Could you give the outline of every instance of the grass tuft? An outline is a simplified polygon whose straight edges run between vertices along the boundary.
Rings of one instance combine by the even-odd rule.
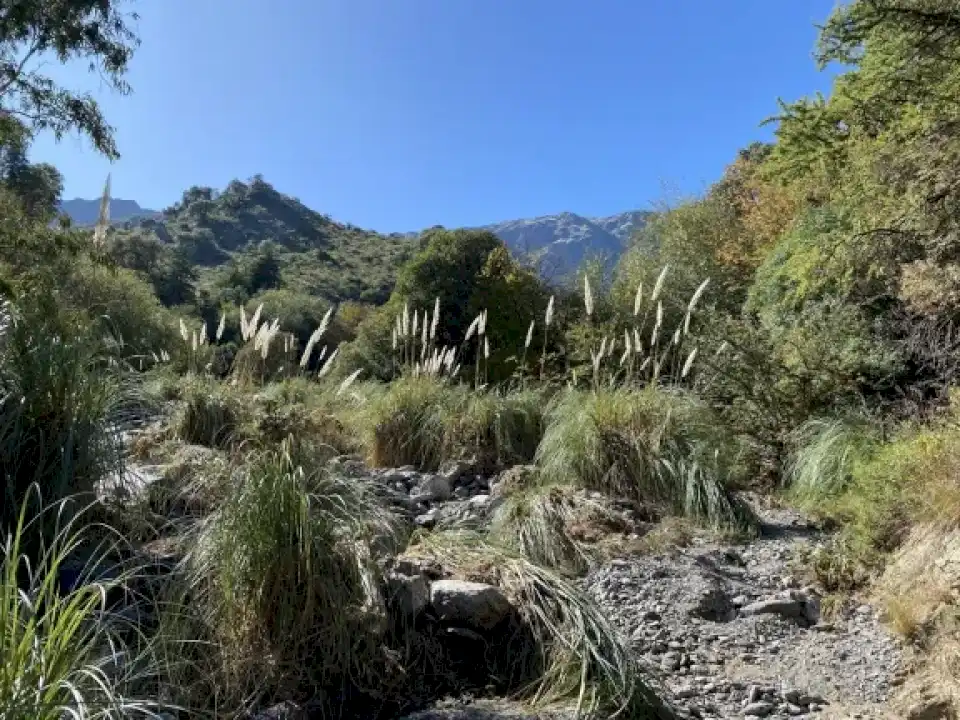
[[[863,420],[824,419],[820,418],[808,421],[794,433],[794,444],[796,449],[792,454],[785,472],[790,493],[796,500],[806,505],[835,497],[843,492],[852,480],[856,463],[865,461],[877,445],[878,440],[876,430]]]
[[[63,588],[71,557],[89,543],[89,538],[76,524],[82,513],[66,521],[65,501],[48,506],[38,515],[33,514],[34,502],[23,501],[16,524],[0,549],[0,668],[0,717],[39,720],[60,720],[65,717],[86,720],[134,717],[157,717],[158,704],[134,696],[136,685],[157,672],[151,654],[127,640],[131,630],[130,624],[108,610],[107,596],[132,581],[132,572],[121,573],[109,580],[95,580],[89,572],[104,561],[109,547],[98,545],[71,587]],[[34,557],[28,559],[24,544],[34,522],[52,526],[56,529]],[[41,496],[36,485],[30,490],[34,500]],[[42,522],[49,515],[53,523]]]
[[[547,427],[537,453],[537,461],[545,481],[552,484],[575,484],[582,487],[660,507],[669,513],[689,517],[718,530],[753,533],[756,520],[748,506],[727,489],[726,484],[732,472],[732,449],[717,424],[710,422],[709,410],[685,394],[650,387],[636,392],[611,389],[592,393],[570,390],[558,397],[549,409]]]
[[[289,441],[276,450],[256,452],[238,471],[237,485],[218,510],[202,522],[185,564],[184,593],[191,601],[192,617],[170,617],[168,636],[184,644],[201,637],[192,677],[201,681],[200,687],[181,688],[196,704],[200,698],[216,697],[226,707],[245,708],[282,691],[292,696],[322,688],[335,700],[336,690],[359,684],[373,686],[381,659],[377,642],[385,621],[373,548],[397,547],[400,533],[395,520],[358,481],[341,479],[303,461]]]

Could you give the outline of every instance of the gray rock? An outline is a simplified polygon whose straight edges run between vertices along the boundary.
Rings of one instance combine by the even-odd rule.
[[[456,580],[440,580],[433,583],[430,588],[430,604],[441,622],[451,625],[459,625],[474,629],[490,630],[512,614],[513,609],[510,603],[498,588],[486,584]]]
[[[445,501],[450,499],[452,491],[450,481],[445,477],[441,475],[428,475],[423,478],[416,489],[417,496],[428,496],[434,500]]]
[[[798,618],[804,616],[804,606],[802,602],[791,597],[783,597],[781,598],[771,598],[752,603],[741,608],[739,612],[740,616],[753,616],[767,614],[773,614],[791,618]]]
[[[403,617],[412,622],[428,605],[430,601],[430,587],[429,582],[423,574],[409,575],[394,571],[385,574],[385,581],[387,598]]]
[[[772,703],[764,701],[756,701],[748,704],[743,711],[746,716],[765,717],[769,715],[774,711],[775,707]]]

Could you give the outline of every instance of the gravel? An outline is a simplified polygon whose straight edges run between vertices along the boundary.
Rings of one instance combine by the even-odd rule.
[[[813,588],[801,588],[789,569],[799,547],[816,545],[826,540],[793,511],[757,509],[763,522],[761,537],[745,545],[728,546],[705,542],[655,555],[615,560],[591,572],[581,584],[625,635],[666,694],[690,718],[779,718],[824,716],[836,708],[848,708],[839,717],[876,717],[901,677],[902,656],[898,642],[880,625],[875,609],[865,605],[829,623],[821,621],[819,597]]]

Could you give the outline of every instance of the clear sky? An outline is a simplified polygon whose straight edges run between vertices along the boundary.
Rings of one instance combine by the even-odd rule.
[[[776,111],[776,98],[793,99],[829,88],[830,76],[818,71],[812,58],[817,24],[826,20],[836,0],[173,0],[137,1],[142,42],[128,77],[135,94],[123,98],[98,88],[99,80],[79,67],[55,71],[67,84],[94,92],[116,132],[122,159],[111,166],[78,138],[39,138],[32,159],[55,163],[66,177],[65,198],[98,196],[107,172],[112,172],[114,195],[158,210],[174,202],[189,185],[222,186],[260,173],[277,188],[336,218],[379,231],[409,231],[439,223],[451,227],[568,211],[597,216],[651,206],[669,187],[695,193],[717,178],[739,148],[772,132],[758,123]]]

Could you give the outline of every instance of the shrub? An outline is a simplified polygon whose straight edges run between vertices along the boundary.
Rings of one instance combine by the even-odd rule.
[[[495,510],[489,535],[503,545],[514,550],[529,561],[564,574],[582,575],[602,556],[597,547],[587,541],[588,528],[598,530],[600,535],[624,530],[622,519],[612,513],[607,503],[601,498],[595,498],[566,486],[536,486],[511,493]]]
[[[537,452],[537,463],[546,482],[560,484],[572,483],[616,497],[624,497],[663,507],[668,511],[700,520],[714,527],[740,531],[753,530],[754,520],[748,508],[724,487],[733,469],[735,448],[728,442],[717,424],[711,420],[709,410],[685,393],[666,391],[651,387],[641,391],[605,390],[595,393],[569,390],[556,398],[548,412],[545,434]]]
[[[556,574],[471,535],[437,533],[408,549],[407,555],[435,562],[455,576],[498,586],[513,604],[530,634],[532,647],[510,652],[508,676],[531,679],[521,694],[534,706],[576,700],[578,717],[667,719],[673,716],[646,684],[636,661],[601,612],[574,586]]]
[[[436,470],[444,460],[470,459],[491,471],[500,465],[531,461],[542,433],[542,412],[543,396],[538,392],[473,392],[462,386],[450,386],[428,378],[410,378],[393,382],[383,396],[374,400],[362,415],[367,428],[370,460],[376,466],[399,466],[409,464],[425,470]]]
[[[862,419],[845,420],[839,418],[821,419],[811,419],[794,433],[795,449],[789,461],[786,475],[790,492],[793,497],[807,504],[830,500],[843,492],[851,480],[857,463],[867,458],[878,441],[876,429]]]

